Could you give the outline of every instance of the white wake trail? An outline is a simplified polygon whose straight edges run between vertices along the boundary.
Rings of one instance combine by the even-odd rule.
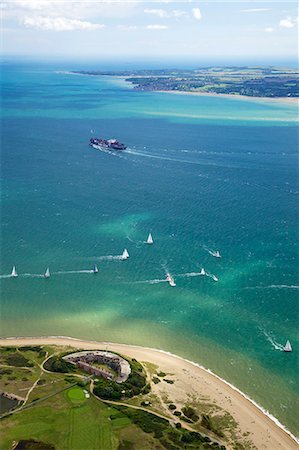
[[[73,270],[69,271],[60,271],[52,272],[53,276],[55,274],[85,274],[85,273],[87,274],[94,273],[94,270]]]
[[[269,333],[262,329],[261,330],[262,334],[263,333],[267,340],[272,345],[275,350],[284,351],[284,346],[281,344],[275,341],[274,337]]]

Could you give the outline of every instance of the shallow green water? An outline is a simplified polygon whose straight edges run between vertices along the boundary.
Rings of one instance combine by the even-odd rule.
[[[219,98],[133,92],[122,83],[108,78],[84,77],[29,67],[6,67],[4,71],[2,179],[1,335],[6,336],[61,335],[92,339],[140,344],[164,349],[201,363],[237,386],[260,403],[296,434],[297,362],[298,337],[296,330],[298,316],[297,239],[297,204],[298,200],[296,110],[293,105],[265,103]],[[97,136],[116,137],[128,145],[128,150],[120,155],[114,156],[91,149],[88,144],[92,129]],[[162,281],[167,270],[174,275],[177,285],[174,289]],[[218,284],[209,277],[192,276],[202,268],[219,278]],[[290,338],[294,352],[287,355],[278,349]],[[125,247],[131,255],[127,262],[106,257],[120,255]],[[6,278],[15,263],[19,274],[18,279]],[[48,281],[40,276],[48,265],[53,275]],[[144,242],[149,232],[154,235],[154,246],[147,246]],[[97,275],[81,272],[91,269],[96,262],[100,270]],[[220,250],[222,259],[213,258],[207,250]]]

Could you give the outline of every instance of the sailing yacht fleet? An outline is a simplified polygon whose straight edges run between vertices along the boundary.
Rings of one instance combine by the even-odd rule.
[[[177,287],[173,276],[167,271],[165,281],[172,287]],[[208,276],[212,278],[216,282],[218,282],[218,278],[215,275],[207,273],[202,267],[198,275],[203,276]],[[286,343],[281,349],[285,352],[292,352],[292,348],[291,344],[288,339]],[[120,260],[127,260],[129,257],[129,251],[125,248],[121,256],[120,255]],[[219,251],[209,250],[210,255],[216,258],[221,258],[221,255]],[[147,239],[145,242],[146,244],[151,245],[155,242],[154,241],[151,233],[150,232]],[[18,272],[17,274],[16,266],[13,266],[10,277],[14,278],[18,277]],[[44,278],[49,279],[51,275],[49,267],[48,266],[44,274]],[[95,274],[99,272],[97,265],[94,265],[91,272]]]

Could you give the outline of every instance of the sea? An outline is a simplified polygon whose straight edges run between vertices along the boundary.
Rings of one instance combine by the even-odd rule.
[[[1,233],[1,336],[69,336],[83,339],[133,344],[162,349],[201,364],[234,385],[272,414],[293,433],[298,436],[298,288],[298,111],[295,104],[261,100],[136,91],[121,77],[74,75],[71,70],[88,70],[87,66],[62,63],[27,64],[5,63],[2,68]],[[126,144],[128,150],[118,153],[101,152],[89,146],[90,137],[115,138]],[[177,287],[171,287],[165,280],[167,272],[174,277]],[[294,352],[284,353],[283,347],[289,339]],[[154,245],[145,244],[149,233],[153,235]],[[120,258],[126,247],[130,256],[126,261]],[[19,276],[15,278],[9,276],[14,264]],[[52,275],[48,280],[42,276],[48,266]],[[96,275],[92,270],[95,263],[100,271]],[[219,250],[221,259],[211,255]],[[203,267],[207,276],[198,275]],[[107,69],[99,64],[97,70]]]

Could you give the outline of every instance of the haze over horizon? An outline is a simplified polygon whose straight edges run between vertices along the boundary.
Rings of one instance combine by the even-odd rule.
[[[3,2],[1,10],[2,14],[2,58],[11,57],[41,59],[65,58],[71,60],[104,60],[116,63],[119,58],[130,60],[164,60],[166,65],[174,60],[212,62],[232,61],[236,60],[254,62],[264,61],[269,63],[281,60],[296,62],[298,50],[297,38],[298,26],[298,13],[295,1],[263,1],[253,2],[239,1],[209,2],[160,0],[162,1],[133,1],[123,2],[111,0],[105,1],[90,0],[86,2],[79,1],[16,0],[12,2]]]

